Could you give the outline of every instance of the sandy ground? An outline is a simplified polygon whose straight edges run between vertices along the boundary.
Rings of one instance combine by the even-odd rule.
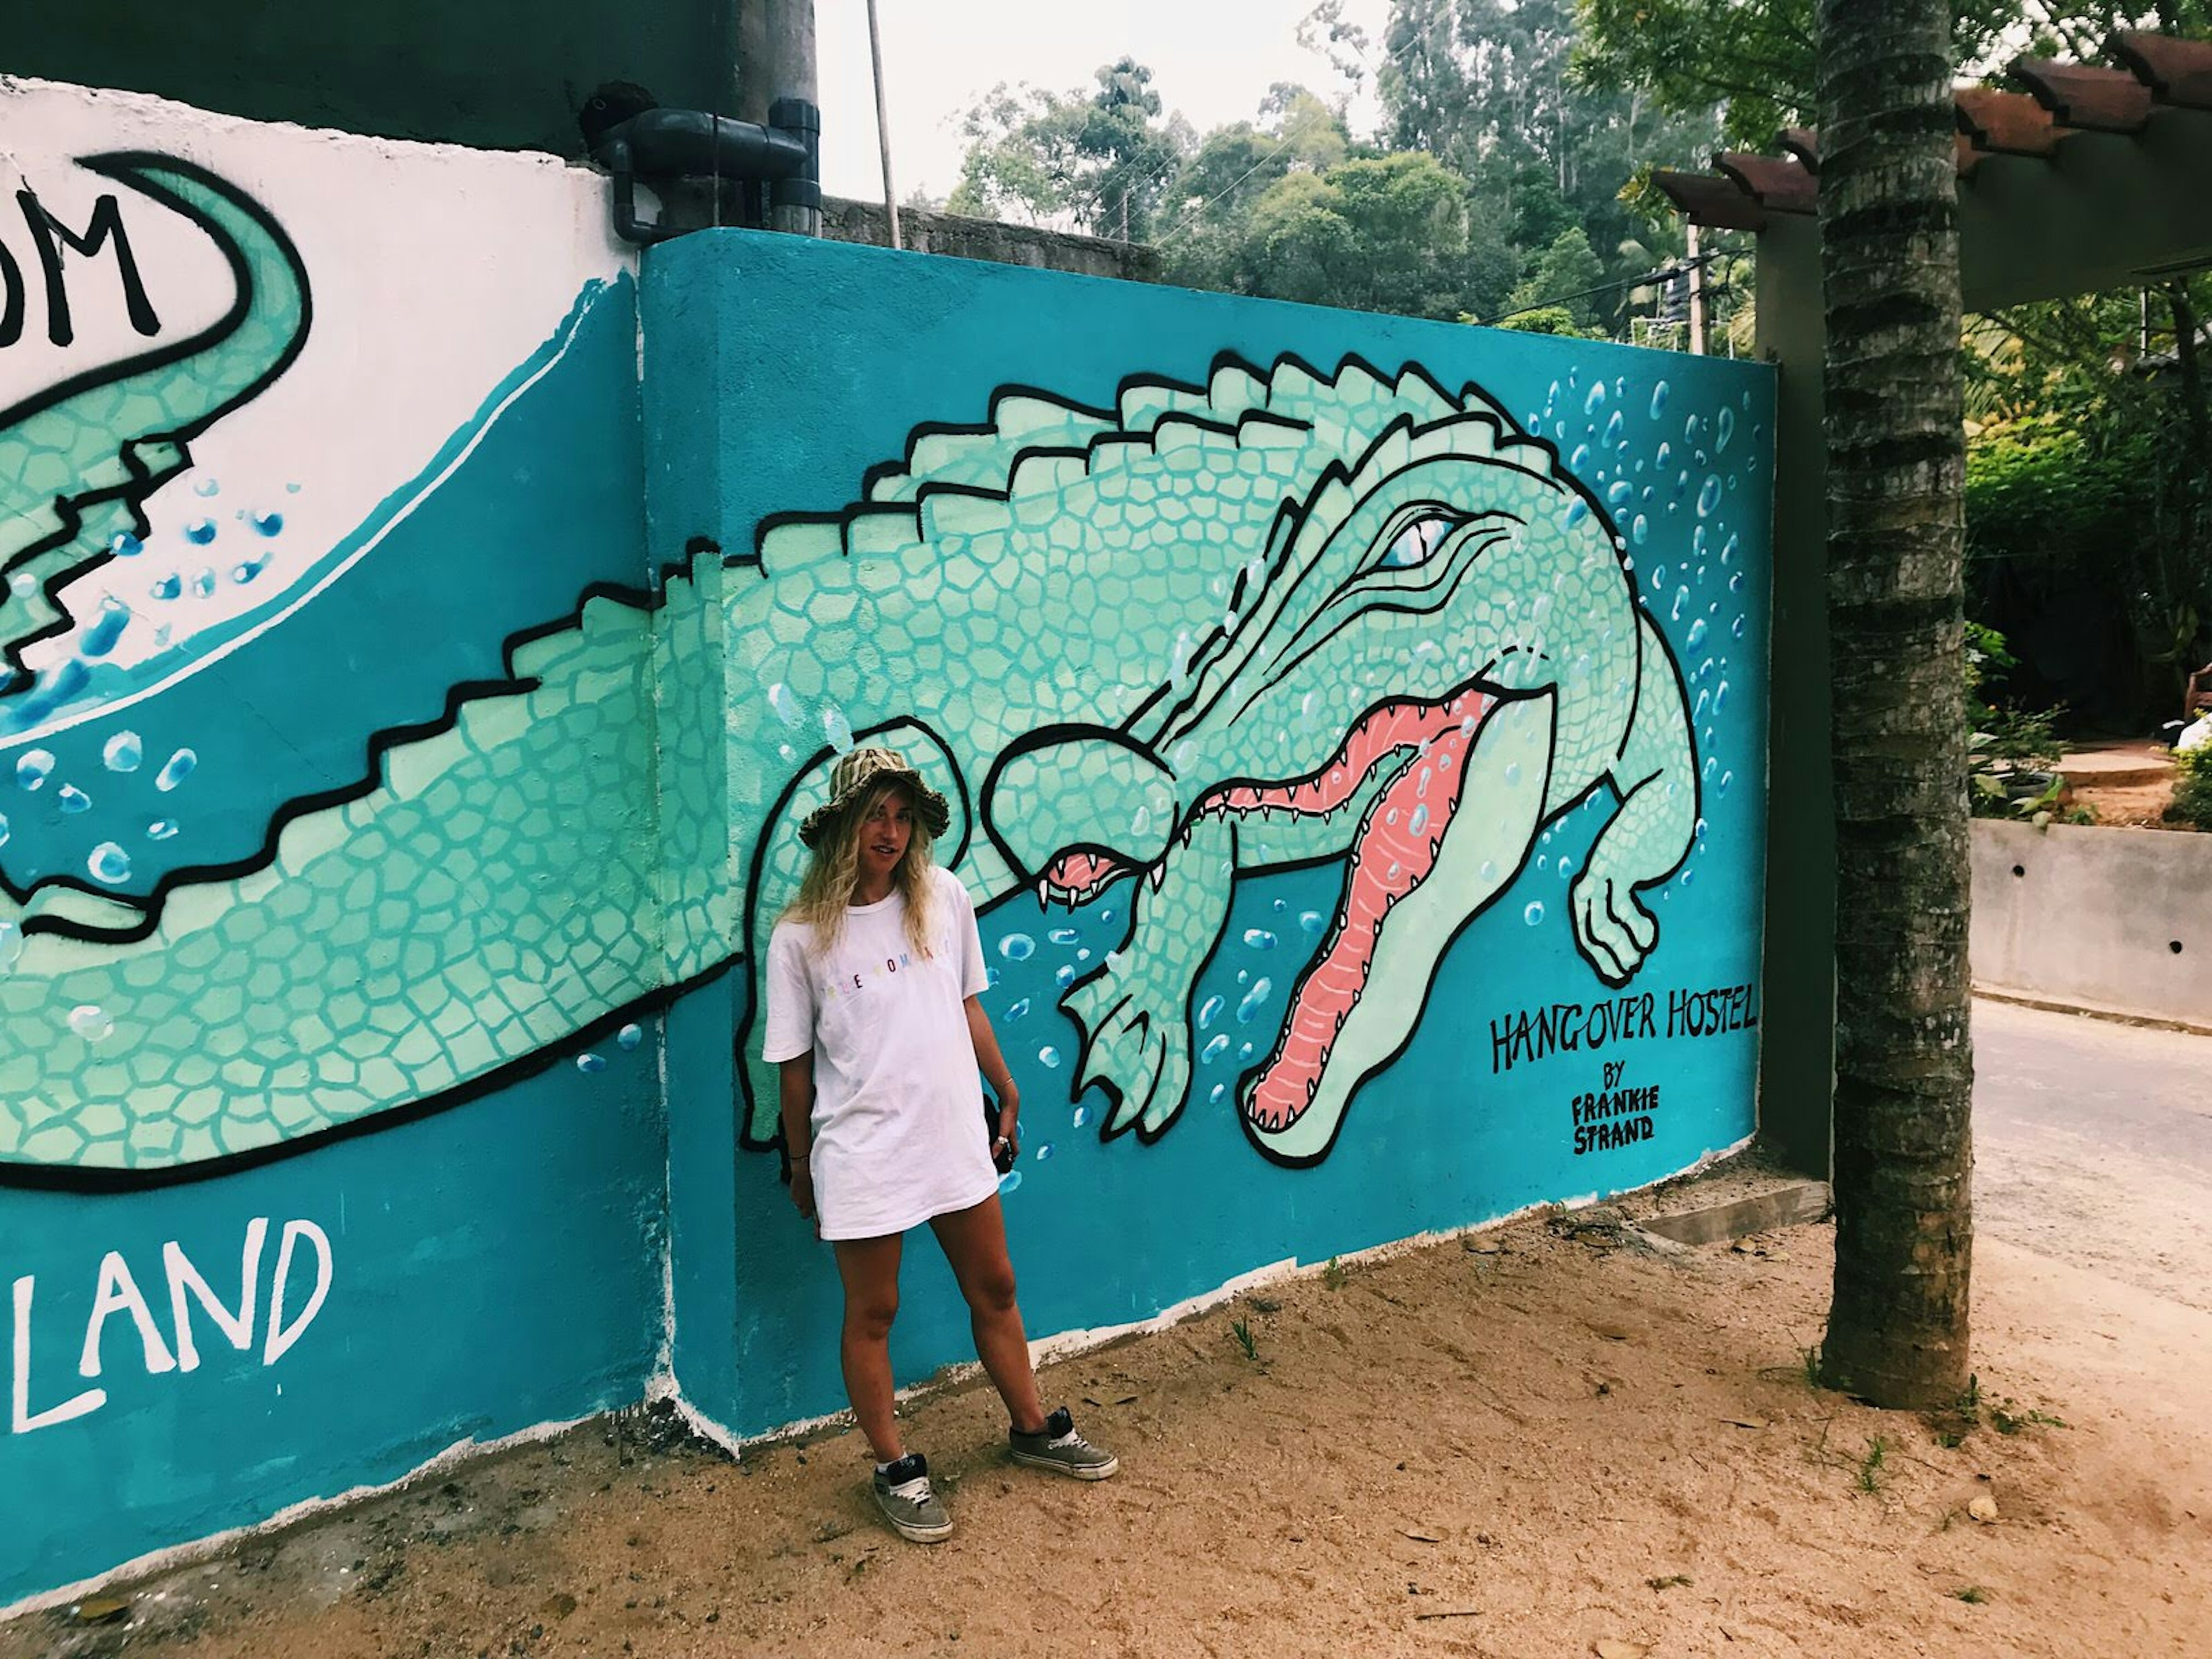
[[[1088,1486],[1007,1464],[996,1403],[979,1384],[951,1387],[913,1405],[910,1440],[932,1455],[961,1530],[934,1549],[902,1544],[872,1518],[858,1437],[834,1432],[726,1460],[693,1446],[616,1443],[603,1424],[461,1469],[135,1587],[106,1625],[63,1609],[0,1626],[0,1655],[391,1656],[500,1655],[1489,1655],[2149,1656],[2212,1651],[2212,1311],[1991,1237],[1978,1250],[1976,1354],[1981,1398],[1970,1425],[1879,1413],[1808,1387],[1802,1352],[1821,1329],[1833,1229],[1816,1223],[1665,1255],[1590,1211],[1520,1223],[1292,1283],[1050,1369],[1045,1389],[1124,1457],[1118,1479]],[[1630,1201],[1632,1216],[1691,1208],[1707,1198],[1678,1189]]]

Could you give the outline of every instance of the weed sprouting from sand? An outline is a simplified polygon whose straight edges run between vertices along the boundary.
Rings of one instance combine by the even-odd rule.
[[[1990,1592],[1982,1587],[1969,1585],[1950,1592],[1954,1598],[1970,1605],[1980,1605],[1987,1602],[1991,1599]]]
[[[1888,1449],[1886,1437],[1876,1437],[1869,1441],[1866,1452],[1857,1465],[1856,1480],[1858,1489],[1863,1492],[1873,1493],[1879,1491],[1883,1468]]]
[[[1349,1279],[1348,1272],[1336,1257],[1332,1257],[1325,1266],[1322,1276],[1324,1285],[1331,1291],[1340,1290]]]
[[[1240,1318],[1231,1323],[1231,1332],[1248,1360],[1257,1360],[1256,1342],[1247,1320]]]

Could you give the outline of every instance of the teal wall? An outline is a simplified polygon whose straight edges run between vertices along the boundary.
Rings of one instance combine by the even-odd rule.
[[[699,815],[659,804],[633,281],[616,258],[574,238],[577,195],[528,163],[427,153],[381,161],[377,190],[333,202],[362,160],[308,135],[232,130],[49,88],[6,96],[25,179],[73,227],[109,201],[144,286],[151,331],[124,314],[112,247],[70,263],[74,339],[49,337],[50,295],[33,280],[25,336],[0,352],[0,1607],[301,1503],[396,1479],[445,1450],[636,1401],[661,1346],[667,1167],[656,1005],[663,844]],[[501,203],[479,246],[450,252],[487,289],[460,290],[377,213],[434,217],[474,185]],[[582,870],[629,883],[621,906],[578,903]]]
[[[1001,1188],[1035,1334],[1139,1321],[1244,1273],[1655,1180],[1751,1131],[1762,872],[1771,377],[1751,367],[725,232],[658,247],[638,275],[597,230],[599,184],[501,157],[408,154],[113,105],[66,88],[0,88],[41,196],[80,226],[106,201],[143,258],[152,332],[97,265],[74,340],[27,334],[0,369],[0,1176],[8,1393],[0,1505],[0,1606],[306,1500],[398,1477],[442,1449],[635,1401],[665,1364],[700,1413],[741,1434],[836,1408],[835,1273],[778,1183],[759,1042],[750,966],[800,864],[794,829],[839,750],[869,735],[901,744],[957,805],[940,854],[975,895],[994,980],[985,998],[1024,1091],[1027,1149]],[[968,1324],[941,1261],[915,1251],[894,1354],[906,1380],[968,1355]],[[405,240],[418,220],[447,228],[438,264]],[[202,1363],[182,1369],[178,1295]],[[224,1334],[250,1279],[253,1328]]]
[[[995,983],[985,1000],[1022,1085],[1029,1152],[1004,1190],[1025,1312],[1037,1334],[1139,1320],[1261,1264],[1328,1256],[1557,1199],[1639,1186],[1745,1138],[1753,1129],[1764,812],[1765,673],[1772,377],[1756,367],[722,233],[656,249],[644,272],[647,424],[655,471],[682,482],[654,503],[649,538],[663,560],[697,537],[726,550],[732,823],[757,933],[798,866],[792,824],[843,734],[890,726],[956,801],[955,830],[939,848],[976,895]],[[1104,518],[1091,483],[1008,486],[1017,457],[1047,449],[1097,459],[1138,410],[1179,403],[1192,422],[1263,441],[1266,419],[1206,410],[1207,378],[1225,358],[1284,380],[1271,405],[1325,426],[1334,392],[1289,382],[1361,363],[1484,392],[1548,446],[1516,452],[1514,486],[1554,503],[1559,544],[1602,568],[1591,615],[1645,616],[1681,675],[1672,725],[1695,759],[1670,771],[1686,844],[1642,893],[1660,940],[1625,988],[1606,983],[1569,922],[1574,881],[1620,803],[1607,785],[1511,841],[1504,884],[1463,871],[1455,908],[1390,969],[1423,1015],[1356,1085],[1333,1139],[1285,1148],[1243,1110],[1345,889],[1346,826],[1275,854],[1247,831],[1230,882],[1162,854],[1176,905],[1133,926],[1127,872],[1073,908],[1043,911],[985,822],[997,808],[1135,864],[1159,852],[1139,799],[1154,774],[1085,746],[1110,719],[1237,654],[1224,595],[1285,504],[1316,516],[1389,411],[1362,413],[1336,472],[1279,468],[1263,482],[1289,492],[1152,542],[1068,528]],[[742,1433],[838,1407],[833,1264],[790,1211],[771,1152],[726,1152],[772,1133],[757,1065],[736,1121],[707,1066],[727,1023],[758,1050],[744,963],[677,1013],[708,1030],[696,1079],[671,1085],[678,1378],[689,1400]],[[1117,1121],[1115,1058],[1085,1045],[1086,988],[1133,964],[1161,1020],[1183,1026],[1190,1080],[1143,1115]],[[966,1318],[932,1250],[914,1251],[893,1353],[904,1380],[967,1356]],[[1382,629],[1336,680],[1316,680],[1327,752],[1356,711],[1398,688],[1437,687],[1419,632]],[[1161,786],[1170,818],[1213,781],[1283,775],[1285,735],[1256,718],[1205,729]],[[1650,994],[1656,1024],[1598,1052],[1492,1044],[1556,1002],[1580,1006]],[[1659,1088],[1648,1138],[1576,1152],[1575,1099],[1604,1091],[1616,1055],[1619,1088]],[[1527,564],[1486,555],[1519,591],[1455,597],[1419,625],[1452,651],[1472,638],[1470,612],[1533,605]],[[1668,1036],[1668,1000],[1718,988],[1717,1030]],[[1058,768],[1018,789],[1005,756],[1041,742]],[[1497,839],[1510,811],[1468,806],[1476,833]],[[863,509],[920,495],[920,514]],[[1630,570],[1598,526],[1616,522]]]

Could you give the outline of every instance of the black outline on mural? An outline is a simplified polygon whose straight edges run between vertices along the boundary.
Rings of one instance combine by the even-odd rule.
[[[678,986],[653,990],[596,1020],[574,1034],[437,1093],[252,1151],[194,1163],[142,1170],[0,1162],[0,1184],[112,1192],[207,1179],[384,1127],[397,1127],[474,1099],[590,1046],[599,1035],[640,1011],[657,1010],[732,969],[746,969],[747,1012],[734,1033],[738,1085],[733,1103],[738,1120],[737,1146],[745,1152],[773,1149],[775,1138],[756,1140],[748,1134],[750,1084],[744,1047],[757,1013],[748,949],[763,862],[760,854],[805,776],[835,751],[826,744],[792,763],[793,769],[751,838],[755,854],[748,872],[742,924],[747,932],[730,956]],[[237,878],[271,865],[283,829],[306,813],[357,799],[380,785],[383,757],[392,747],[450,732],[466,702],[535,690],[538,679],[510,676],[507,679],[465,682],[448,689],[442,716],[432,720],[378,730],[367,738],[368,775],[361,782],[286,802],[272,814],[263,847],[252,856],[220,865],[185,867],[167,872],[143,901],[143,920],[125,929],[102,929],[53,916],[26,920],[24,933],[46,932],[94,943],[128,943],[148,937],[158,926],[167,893],[186,883]],[[884,512],[914,513],[934,495],[955,495],[1003,501],[1008,494],[963,485],[933,485],[918,489],[911,501],[891,504],[864,500],[827,513],[790,512],[765,514],[756,524],[750,553],[729,554],[704,535],[687,538],[684,560],[665,562],[648,574],[649,589],[610,581],[590,583],[570,613],[512,633],[501,646],[501,662],[511,671],[516,650],[538,639],[581,626],[583,609],[595,599],[605,599],[649,616],[662,609],[669,580],[692,578],[699,558],[713,554],[725,568],[750,568],[769,580],[763,545],[770,529],[790,523],[837,524],[842,532],[860,519]],[[1168,682],[1132,709],[1113,727],[1064,723],[1032,730],[996,758],[975,800],[943,735],[910,713],[869,725],[856,738],[908,726],[927,734],[951,763],[965,820],[964,836],[948,862],[957,863],[979,824],[1012,872],[1023,867],[991,830],[987,812],[991,786],[1006,757],[1071,735],[1121,734],[1174,692]],[[1009,398],[1030,397],[1102,420],[1116,419],[1121,398],[1133,389],[1153,388],[1203,396],[1206,387],[1157,375],[1126,376],[1119,384],[1114,410],[1093,410],[1035,387],[1017,384],[1000,387],[988,400],[994,419],[977,425],[923,424],[910,430],[906,462],[922,437],[936,434],[981,435],[996,431],[995,411]],[[1206,382],[1227,368],[1269,382],[1286,368],[1297,368],[1323,385],[1356,368],[1383,384],[1417,375],[1442,398],[1453,398],[1425,368],[1408,362],[1396,377],[1386,375],[1354,353],[1340,358],[1333,376],[1325,376],[1295,354],[1282,354],[1264,374],[1238,353],[1224,350],[1211,362]],[[1604,505],[1559,459],[1557,447],[1537,433],[1523,432],[1500,411],[1500,435],[1537,447],[1550,459],[1549,476],[1565,489],[1583,497],[1594,518],[1619,549],[1621,540]],[[1188,667],[1187,692],[1162,717],[1170,725],[1191,715],[1190,691],[1200,683],[1202,667],[1227,649],[1230,634],[1217,622],[1194,647]],[[1251,410],[1232,426],[1177,413],[1164,416],[1151,431],[1179,422],[1240,440],[1246,425],[1256,422],[1305,431],[1306,424],[1262,410]],[[1285,501],[1269,532],[1269,574],[1285,560],[1304,517],[1303,504]],[[1349,1105],[1322,1151],[1304,1158],[1285,1158],[1262,1145],[1240,1107],[1237,1115],[1263,1157],[1288,1167],[1306,1167],[1327,1158],[1350,1114]],[[1022,463],[1035,455],[1087,456],[1117,437],[1105,433],[1079,452],[1064,446],[1016,451],[1007,468],[1008,482]],[[1101,1119],[1100,1139],[1106,1141],[1134,1129],[1141,1144],[1152,1144],[1190,1105],[1188,1093],[1182,1108],[1156,1132],[1144,1129],[1140,1117],[1123,1130],[1109,1132],[1111,1110]],[[1332,483],[1348,484],[1361,462],[1331,461],[1307,491],[1308,501]],[[1270,874],[1340,861],[1341,852],[1269,864]],[[117,896],[64,876],[34,882],[33,886],[62,885],[112,901]],[[1602,775],[1542,821],[1560,819],[1606,783]],[[1689,732],[1693,811],[1702,806],[1702,781],[1696,763],[1696,732]],[[1643,632],[1638,626],[1637,692],[1622,729],[1625,746],[1641,693]],[[881,478],[906,470],[902,463],[884,462],[870,467],[864,476],[864,490]],[[978,915],[988,915],[1031,889],[1018,884],[980,907]],[[1663,884],[1687,862],[1687,849],[1666,872],[1633,886],[1638,892]],[[1686,718],[1690,702],[1680,662],[1669,647],[1668,659]],[[1401,1055],[1422,1026],[1419,1013],[1405,1040],[1366,1075],[1371,1077]],[[1249,580],[1249,571],[1239,570],[1228,607],[1241,611]],[[1223,929],[1200,963],[1190,999],[1226,935],[1226,905]],[[1207,795],[1243,784],[1273,786],[1273,780],[1228,779],[1209,787]],[[1419,431],[1409,416],[1391,422],[1372,442],[1378,444],[1401,427]],[[1625,569],[1640,622],[1646,611],[1632,571]],[[1613,983],[1576,939],[1576,950],[1604,983]],[[1262,1062],[1237,1073],[1238,1091],[1266,1064]],[[1119,1093],[1108,1083],[1091,1084],[1118,1107]],[[1505,702],[1553,694],[1489,692]],[[1489,395],[1470,380],[1456,398]],[[1451,940],[1492,907],[1486,906],[1464,920]],[[1102,965],[1066,989],[1092,981],[1107,970]],[[1133,742],[1127,746],[1159,762],[1146,744]],[[1522,861],[1501,887],[1516,878],[1530,854],[1524,849]],[[1,879],[0,885],[20,900],[28,895]],[[1117,875],[1091,896],[1094,901],[1121,878]],[[1530,470],[1502,458],[1497,464],[1523,471]],[[1194,1008],[1186,1004],[1184,1017],[1194,1027]],[[1091,1035],[1085,1031],[1083,1059],[1087,1059]],[[187,166],[164,157],[150,157],[166,165]],[[1547,784],[1553,757],[1547,753]],[[137,157],[94,158],[126,162]],[[848,544],[840,556],[851,557]]]
[[[732,957],[678,983],[646,993],[601,1014],[570,1035],[447,1088],[406,1103],[372,1112],[297,1136],[204,1160],[145,1168],[0,1162],[0,1188],[61,1191],[88,1194],[118,1194],[191,1184],[239,1173],[379,1131],[423,1121],[541,1073],[599,1044],[611,1032],[663,1013],[678,1000],[717,981],[737,964]]]
[[[61,526],[0,566],[1,576],[43,552],[73,540],[82,527],[84,507],[116,499],[127,503],[137,535],[150,528],[141,507],[148,495],[191,465],[189,442],[221,418],[256,398],[286,372],[303,348],[314,323],[313,291],[307,267],[288,234],[268,210],[235,185],[204,167],[175,156],[151,151],[118,151],[79,158],[76,165],[130,188],[184,217],[209,237],[230,270],[236,290],[234,304],[210,327],[183,340],[73,375],[0,411],[0,429],[5,429],[82,392],[181,361],[219,344],[237,331],[252,309],[254,282],[241,250],[199,209],[133,169],[156,167],[184,175],[226,198],[266,232],[290,268],[300,294],[301,314],[295,335],[270,368],[234,397],[195,420],[167,432],[150,433],[120,444],[119,455],[129,477],[118,486],[57,497],[54,509]],[[65,630],[74,621],[61,603],[58,591],[113,560],[113,552],[101,550],[48,579],[42,591],[57,614],[55,622],[0,649],[8,672],[0,682],[0,698],[17,695],[34,683],[35,676],[21,663],[22,650]],[[139,443],[173,443],[179,453],[178,465],[156,478],[135,453]]]

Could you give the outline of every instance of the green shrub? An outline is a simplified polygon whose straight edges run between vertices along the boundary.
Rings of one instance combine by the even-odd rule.
[[[2212,830],[2212,744],[2188,751],[2178,751],[2175,757],[2177,775],[2175,793],[2166,816],[2199,830]]]

